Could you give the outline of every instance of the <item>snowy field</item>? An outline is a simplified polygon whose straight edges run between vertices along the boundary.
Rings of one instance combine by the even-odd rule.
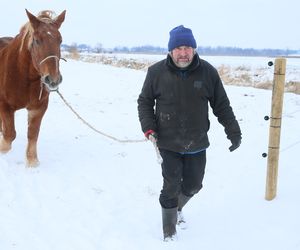
[[[162,183],[160,167],[157,163],[156,154],[150,142],[130,143],[120,143],[109,139],[93,131],[74,116],[56,93],[52,93],[48,110],[42,123],[38,147],[40,166],[33,169],[26,168],[24,159],[26,143],[26,125],[27,114],[24,110],[16,112],[16,123],[17,137],[10,152],[0,157],[0,250],[163,250],[167,249],[244,250],[300,250],[300,200],[299,196],[300,186],[299,178],[300,172],[298,155],[300,148],[300,96],[290,93],[285,93],[281,137],[281,149],[277,197],[272,201],[264,200],[267,159],[261,157],[262,152],[267,152],[269,125],[263,118],[270,114],[271,100],[271,91],[247,87],[225,86],[226,90],[242,130],[243,138],[241,148],[231,153],[227,150],[230,145],[220,124],[211,114],[211,128],[209,134],[211,145],[207,152],[207,166],[203,190],[183,209],[189,226],[186,230],[178,230],[178,241],[166,243],[162,241],[161,211],[158,199]],[[69,60],[60,64],[64,80],[59,90],[78,113],[100,131],[121,139],[143,139],[137,115],[137,99],[143,83],[146,71],[136,70]],[[268,59],[253,61],[253,65],[267,65]],[[269,74],[273,75],[273,67],[268,67]],[[228,60],[219,57],[220,63]]]

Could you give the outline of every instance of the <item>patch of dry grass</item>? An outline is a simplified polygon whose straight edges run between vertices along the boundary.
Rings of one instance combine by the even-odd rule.
[[[252,69],[249,67],[242,65],[235,67],[223,64],[217,68],[217,69],[222,80],[226,85],[245,86],[263,89],[272,89],[273,85],[273,75],[267,75],[267,68],[262,68]],[[111,65],[117,67],[121,67],[133,69],[138,70],[142,70],[146,71],[148,67],[156,62],[149,62],[135,59],[119,58],[113,55],[107,54],[86,54],[82,55],[75,51],[73,52],[64,54],[64,57],[82,61],[90,63],[100,63],[106,65]],[[300,81],[286,81],[285,91],[300,94]]]
[[[93,54],[89,55],[81,55],[77,58],[74,58],[71,54],[67,54],[63,57],[82,61],[90,63],[100,63],[106,65],[111,65],[117,67],[121,67],[139,70],[145,70],[153,63],[147,62],[141,62],[133,59],[119,58],[115,57],[117,56],[103,55],[101,54],[97,55]]]

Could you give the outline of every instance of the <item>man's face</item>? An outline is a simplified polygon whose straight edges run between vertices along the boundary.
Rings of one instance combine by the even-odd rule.
[[[193,57],[195,53],[193,48],[191,47],[185,46],[181,46],[176,48],[171,51],[171,56],[176,66],[180,68],[184,68],[188,66],[192,61]]]

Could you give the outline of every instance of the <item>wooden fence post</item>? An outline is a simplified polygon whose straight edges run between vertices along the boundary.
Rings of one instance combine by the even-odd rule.
[[[279,155],[281,126],[282,114],[283,98],[285,81],[286,65],[286,59],[282,58],[275,59],[274,75],[272,97],[272,101],[270,122],[269,135],[268,161],[267,168],[266,192],[265,197],[266,200],[271,200],[275,198],[277,190],[278,166]]]

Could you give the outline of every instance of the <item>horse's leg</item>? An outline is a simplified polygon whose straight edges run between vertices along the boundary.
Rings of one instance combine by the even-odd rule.
[[[41,122],[47,108],[47,105],[46,108],[35,109],[33,110],[28,110],[28,141],[26,153],[27,166],[30,167],[35,167],[39,165],[39,161],[37,155],[37,141],[39,133]]]
[[[14,111],[8,108],[4,108],[2,104],[0,107],[0,122],[2,133],[2,135],[0,139],[0,153],[7,153],[11,148],[12,141],[15,139],[16,135],[14,120]]]

